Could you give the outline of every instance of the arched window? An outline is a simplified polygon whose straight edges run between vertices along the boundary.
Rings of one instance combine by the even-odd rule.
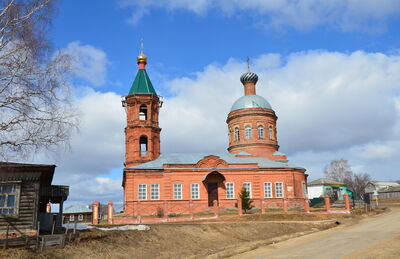
[[[261,125],[259,125],[258,128],[258,139],[264,139],[264,127]]]
[[[145,105],[141,105],[139,111],[139,119],[142,120],[147,120],[147,106]]]
[[[269,139],[272,140],[273,138],[273,129],[271,125],[268,129]]]
[[[246,126],[245,129],[245,139],[251,139],[252,138],[251,135],[251,126]]]
[[[237,126],[234,131],[235,131],[235,141],[239,141],[240,140],[240,136],[239,129]]]
[[[147,156],[148,152],[148,140],[147,136],[141,136],[139,142],[140,142],[139,146],[140,156]]]

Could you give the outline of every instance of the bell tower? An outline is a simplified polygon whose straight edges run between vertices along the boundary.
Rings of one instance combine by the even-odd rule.
[[[158,119],[159,111],[162,105],[162,101],[160,96],[158,96],[154,88],[146,71],[147,58],[144,54],[142,41],[142,45],[140,55],[137,57],[138,71],[134,81],[131,87],[128,95],[123,98],[122,103],[127,115],[127,125],[125,129],[125,144],[126,148],[125,153],[125,167],[129,167],[153,160],[160,156],[160,134],[161,130]]]

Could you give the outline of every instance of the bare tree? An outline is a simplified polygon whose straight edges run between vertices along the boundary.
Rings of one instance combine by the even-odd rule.
[[[69,56],[60,52],[54,53],[47,35],[54,9],[54,0],[2,0],[0,4],[0,159],[7,159],[26,156],[34,152],[45,149],[49,149],[58,145],[67,143],[73,130],[77,125],[77,115],[72,106],[70,88],[67,79],[69,68]]]
[[[325,177],[330,178],[343,183],[347,184],[351,181],[353,173],[351,167],[348,162],[347,160],[341,159],[339,160],[334,160],[330,162],[330,164],[325,167],[324,171]]]
[[[371,181],[371,176],[366,173],[353,173],[350,165],[347,160],[341,159],[339,160],[335,160],[331,161],[329,165],[326,166],[324,172],[325,176],[332,179],[346,184],[347,188],[353,191],[361,197],[365,192],[365,188],[367,183]]]
[[[369,182],[371,181],[371,177],[369,174],[365,173],[355,173],[353,177],[353,181],[352,188],[354,192],[360,195],[360,197],[364,197],[361,195],[365,194],[365,188],[368,183]]]

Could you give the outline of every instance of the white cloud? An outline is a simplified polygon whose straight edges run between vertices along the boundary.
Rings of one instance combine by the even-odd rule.
[[[89,88],[83,89],[82,97],[75,102],[81,115],[80,131],[72,137],[70,151],[60,153],[59,157],[50,157],[43,155],[35,159],[42,163],[55,163],[57,166],[53,184],[62,184],[70,186],[70,193],[69,202],[83,201],[89,203],[96,199],[104,202],[108,200],[120,201],[122,198],[122,170],[124,159],[124,139],[125,113],[121,105],[121,97],[113,92],[103,93],[97,92]],[[113,176],[109,174],[113,169],[121,173]]]
[[[277,29],[287,27],[294,28],[300,30],[306,30],[323,25],[328,25],[346,31],[361,30],[374,31],[385,29],[384,23],[389,19],[397,16],[400,12],[400,2],[396,0],[339,0],[335,1],[317,0],[299,1],[301,0],[276,0],[272,1],[258,0],[169,0],[165,1],[151,0],[144,1],[138,0],[120,0],[120,4],[125,7],[131,7],[135,10],[132,15],[131,22],[136,23],[153,8],[160,8],[165,9],[170,12],[178,10],[185,10],[199,15],[203,15],[211,10],[215,10],[220,11],[226,15],[236,16],[243,15],[254,17],[261,23],[268,27]]]
[[[107,57],[105,52],[90,45],[82,45],[80,42],[76,41],[68,44],[62,51],[68,54],[72,57],[72,68],[75,75],[80,78],[84,79],[95,86],[100,86],[105,84],[107,76],[107,66],[108,62]]]
[[[392,141],[394,142],[384,143],[370,143],[362,147],[359,153],[359,154],[362,158],[371,159],[381,159],[394,158],[397,152],[397,147],[399,147],[400,143],[396,142]]]
[[[258,73],[260,79],[257,85],[257,92],[268,100],[279,117],[278,124],[278,136],[282,151],[295,157],[294,161],[300,165],[311,168],[315,174],[321,173],[324,165],[333,159],[344,158],[354,162],[355,168],[366,168],[384,158],[388,164],[397,164],[391,156],[393,149],[392,143],[399,138],[400,113],[398,109],[398,90],[400,86],[400,54],[391,54],[356,52],[347,54],[335,52],[319,51],[297,52],[285,57],[274,54],[264,55],[255,60],[252,69]],[[225,121],[230,108],[234,101],[243,94],[243,88],[239,80],[240,75],[244,72],[246,65],[242,62],[232,59],[224,65],[209,65],[201,72],[196,73],[193,78],[178,78],[166,83],[175,96],[166,100],[159,116],[162,130],[162,152],[207,152],[224,151],[227,147],[227,127]],[[386,171],[386,177],[394,172]],[[380,178],[385,175],[380,172]],[[304,157],[305,163],[301,162]]]
[[[372,174],[375,179],[388,180],[398,178],[396,170],[400,165],[400,161],[396,161],[399,137],[400,113],[399,105],[400,73],[400,53],[391,54],[356,52],[348,54],[324,51],[297,52],[287,56],[272,54],[263,55],[253,61],[252,68],[259,76],[257,87],[258,94],[265,97],[271,104],[278,116],[278,135],[281,151],[288,154],[290,161],[306,168],[312,179],[322,176],[323,167],[333,159],[348,159],[353,168]],[[242,61],[231,59],[224,65],[211,64],[190,78],[179,78],[166,82],[165,86],[172,90],[173,97],[164,99],[164,105],[160,111],[161,145],[162,153],[179,152],[225,152],[228,145],[226,118],[234,101],[243,95],[243,87],[238,79],[246,69],[246,64]],[[121,106],[121,97],[113,93],[101,93],[88,89],[77,102],[79,109],[83,115],[80,133],[74,136],[71,143],[71,150],[50,163],[57,163],[55,184],[66,184],[71,186],[70,201],[121,200],[122,194],[121,181],[124,156],[124,131],[126,116]],[[152,73],[149,69],[150,78]]]
[[[123,193],[123,189],[121,185],[121,179],[112,179],[104,177],[81,177],[79,180],[73,183],[69,183],[70,187],[70,194],[68,198],[68,204],[78,203],[89,204],[96,200],[102,202],[100,203],[105,203],[109,201],[120,202],[122,199]],[[66,178],[61,179],[65,182]]]

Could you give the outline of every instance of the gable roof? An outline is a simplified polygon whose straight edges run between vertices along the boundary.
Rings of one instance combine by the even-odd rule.
[[[305,170],[304,168],[293,165],[288,163],[284,161],[280,161],[272,160],[262,157],[241,157],[235,156],[238,154],[224,153],[216,153],[212,154],[202,153],[173,153],[169,154],[163,154],[155,160],[151,161],[138,165],[126,168],[129,169],[163,169],[163,165],[168,164],[189,164],[191,165],[196,164],[202,159],[211,155],[216,156],[225,161],[229,164],[257,164],[259,168],[289,168]]]
[[[86,206],[80,204],[76,204],[68,207],[63,211],[64,214],[68,214],[83,213],[92,213],[92,210]]]
[[[307,184],[308,186],[325,185],[342,185],[344,186],[345,184],[332,179],[326,178],[322,178],[318,179]]]
[[[139,69],[136,76],[134,81],[131,87],[128,95],[141,94],[146,94],[157,95],[157,94],[153,86],[147,73],[145,69]]]

